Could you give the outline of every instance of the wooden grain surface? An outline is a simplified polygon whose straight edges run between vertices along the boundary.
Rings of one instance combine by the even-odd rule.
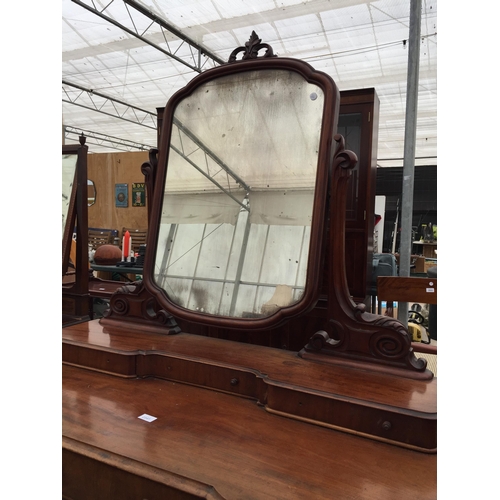
[[[193,359],[209,359],[215,363],[222,363],[259,371],[270,380],[282,383],[292,384],[316,391],[328,392],[375,403],[399,407],[432,415],[437,413],[437,384],[435,380],[425,381],[414,380],[359,370],[342,368],[302,359],[294,352],[181,333],[177,335],[168,336],[115,327],[103,327],[97,319],[89,322],[62,329],[63,342],[70,344],[83,345],[118,353],[173,353]]]
[[[437,278],[411,277],[389,276],[381,276],[377,278],[377,295],[379,300],[388,301],[414,302],[428,304],[437,304]]]
[[[148,151],[143,151],[133,152],[99,153],[88,155],[88,178],[94,182],[97,194],[95,204],[88,208],[88,227],[114,229],[120,231],[124,226],[142,228],[148,226],[147,207],[132,207],[132,184],[145,182],[144,174],[140,171],[142,164],[148,160]],[[127,207],[116,207],[115,200],[115,186],[118,183],[128,184],[128,197],[129,201]],[[151,202],[146,200],[146,204]]]
[[[63,365],[62,374],[63,438],[95,449],[101,457],[114,454],[134,463],[212,487],[225,499],[318,499],[423,500],[436,498],[436,456],[413,451],[270,414],[250,400],[173,382],[150,379],[124,379]],[[63,483],[78,476],[78,471],[72,470],[70,461],[63,464]],[[154,416],[156,420],[150,423],[137,418],[144,413]],[[80,498],[89,498],[82,483]]]
[[[91,279],[89,282],[89,295],[93,297],[100,297],[109,299],[114,292],[119,288],[123,286],[126,283],[119,281],[114,281],[103,279]]]

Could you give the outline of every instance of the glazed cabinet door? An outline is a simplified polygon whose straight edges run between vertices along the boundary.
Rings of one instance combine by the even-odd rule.
[[[337,131],[344,136],[346,143],[346,148],[355,152],[358,157],[358,163],[351,175],[347,196],[346,219],[346,238],[345,247],[347,280],[350,292],[356,302],[363,302],[366,297],[371,275],[373,252],[374,211],[375,201],[379,101],[374,88],[340,92],[341,96],[339,122]]]

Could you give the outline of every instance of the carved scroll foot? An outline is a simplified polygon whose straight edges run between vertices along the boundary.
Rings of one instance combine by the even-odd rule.
[[[126,319],[128,327],[141,329],[145,331],[152,331],[168,335],[180,333],[181,329],[177,324],[173,316],[159,307],[156,301],[145,288],[142,281],[137,281],[133,283],[125,285],[116,290],[111,297],[110,302],[110,307],[100,322],[104,325],[112,325],[116,323],[123,324],[123,319]]]
[[[425,380],[434,378],[432,372],[426,368],[427,364],[426,360],[415,356],[408,333],[403,324],[390,318],[373,315],[366,313],[361,313],[363,323],[372,328],[351,328],[347,333],[344,325],[332,320],[329,322],[328,329],[335,333],[336,340],[325,330],[317,331],[310,339],[308,343],[299,353],[302,358],[366,370],[388,373],[409,378]]]

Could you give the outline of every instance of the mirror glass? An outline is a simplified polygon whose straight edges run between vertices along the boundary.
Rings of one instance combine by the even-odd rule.
[[[95,184],[92,180],[88,179],[87,183],[88,205],[89,207],[95,204],[96,200],[96,189]]]
[[[63,154],[62,157],[62,236],[63,240],[65,231],[71,204],[74,200],[72,198],[73,184],[74,186],[75,180],[76,168],[78,156],[77,154]]]
[[[319,86],[309,83],[297,72],[281,69],[264,69],[225,75],[197,86],[191,94],[180,101],[174,111],[157,249],[155,257],[154,280],[177,305],[190,310],[229,317],[256,318],[269,316],[279,308],[296,304],[305,291],[314,195],[325,93]]]

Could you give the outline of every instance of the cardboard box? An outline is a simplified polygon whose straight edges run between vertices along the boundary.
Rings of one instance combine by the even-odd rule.
[[[425,263],[425,258],[422,256],[412,255],[411,258],[411,263],[415,265],[415,267],[411,269],[412,272],[417,273],[424,273],[426,272]]]
[[[437,265],[437,261],[436,259],[428,260],[430,259],[425,259],[424,268],[424,272],[427,273],[428,269],[432,267],[436,267]]]
[[[411,255],[410,262],[412,266],[410,270],[410,274],[422,274],[426,273],[428,268],[437,265],[437,259],[430,259],[430,260],[425,257],[421,255]],[[397,252],[395,255],[398,267],[398,269],[400,264],[399,259],[400,256]]]

